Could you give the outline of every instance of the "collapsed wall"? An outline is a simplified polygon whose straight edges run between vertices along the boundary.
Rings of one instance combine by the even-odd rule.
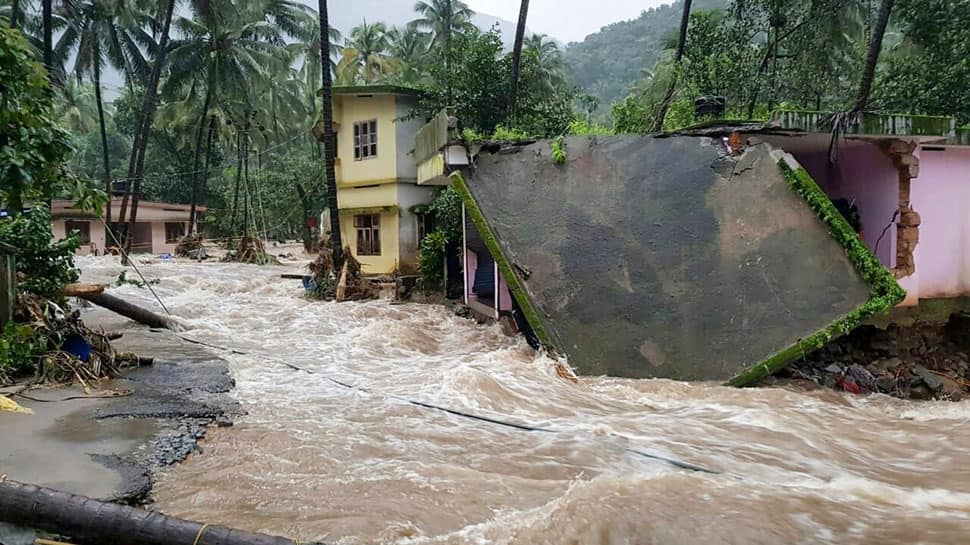
[[[582,374],[728,381],[740,385],[764,376],[855,326],[864,319],[899,302],[903,293],[794,159],[753,138],[631,136],[566,138],[566,162],[556,164],[548,141],[481,156],[467,180],[454,174],[455,184],[525,316],[546,348],[568,357],[570,364]]]

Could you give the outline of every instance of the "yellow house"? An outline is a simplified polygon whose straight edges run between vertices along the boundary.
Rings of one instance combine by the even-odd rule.
[[[408,88],[388,85],[334,87],[334,120],[337,139],[336,176],[341,235],[345,247],[349,246],[366,274],[411,273],[416,272],[419,240],[424,234],[424,217],[414,212],[416,206],[430,203],[434,188],[417,185],[417,167],[414,155],[415,137],[425,120],[413,115],[418,105],[418,92]]]

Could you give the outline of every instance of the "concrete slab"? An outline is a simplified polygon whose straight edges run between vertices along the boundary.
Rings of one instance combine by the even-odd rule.
[[[738,157],[729,152],[721,138],[622,136],[566,139],[567,163],[554,165],[548,141],[483,156],[466,183],[456,184],[469,210],[495,244],[520,306],[534,308],[530,321],[553,350],[568,356],[571,365],[583,374],[727,381],[780,353],[858,310],[870,300],[871,288],[842,245],[794,189],[779,164],[779,154],[766,144],[751,145]]]

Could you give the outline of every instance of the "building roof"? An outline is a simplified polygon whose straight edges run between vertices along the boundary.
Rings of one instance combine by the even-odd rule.
[[[365,84],[363,85],[353,85],[335,86],[331,89],[334,95],[394,95],[417,96],[421,95],[421,91],[414,88],[403,86],[386,84],[374,85]]]

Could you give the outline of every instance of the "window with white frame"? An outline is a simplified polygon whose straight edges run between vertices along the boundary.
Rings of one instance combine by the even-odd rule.
[[[354,123],[354,159],[358,161],[375,158],[377,157],[377,120],[370,120],[361,122]]]

